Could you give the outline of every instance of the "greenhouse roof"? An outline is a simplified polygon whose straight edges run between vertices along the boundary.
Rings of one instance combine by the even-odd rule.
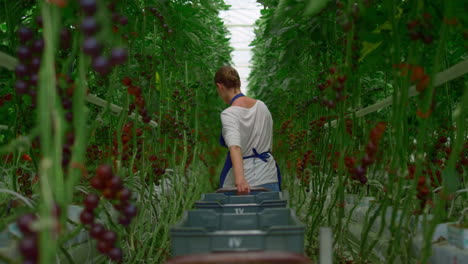
[[[248,87],[248,83],[247,79],[249,75],[251,67],[251,62],[250,62],[252,55],[250,44],[254,39],[255,36],[254,31],[255,22],[260,16],[260,10],[262,9],[262,5],[255,0],[225,0],[225,3],[231,6],[228,11],[221,11],[220,16],[224,21],[226,26],[231,33],[230,38],[231,46],[235,49],[232,53],[233,66],[238,70],[242,84],[241,91],[246,92]]]

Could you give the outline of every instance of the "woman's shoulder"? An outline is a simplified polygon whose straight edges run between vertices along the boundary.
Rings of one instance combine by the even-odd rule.
[[[258,99],[255,100],[257,100],[257,104],[260,105],[266,106],[264,102]]]
[[[228,117],[234,117],[238,115],[237,113],[239,112],[234,108],[236,107],[229,106],[229,107],[225,109],[221,112],[221,116]]]
[[[245,111],[252,111],[258,109],[259,107],[261,108],[268,109],[266,105],[263,101],[257,99],[253,99],[255,100],[254,104],[250,107],[232,106],[230,106],[223,110],[221,114],[228,115],[234,115],[240,113],[245,113]]]
[[[268,108],[266,104],[262,101],[261,100],[257,100],[257,107],[258,107],[268,110]]]

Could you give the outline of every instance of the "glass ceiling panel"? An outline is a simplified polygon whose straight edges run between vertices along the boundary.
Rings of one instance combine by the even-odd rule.
[[[225,3],[232,6],[229,10],[220,12],[220,16],[224,21],[227,28],[230,32],[230,43],[234,50],[232,53],[233,66],[238,70],[241,80],[242,85],[241,88],[242,92],[247,92],[248,84],[247,79],[250,73],[251,65],[250,61],[252,56],[250,44],[253,40],[255,36],[253,31],[255,22],[260,16],[260,10],[264,7],[255,0],[225,0]]]

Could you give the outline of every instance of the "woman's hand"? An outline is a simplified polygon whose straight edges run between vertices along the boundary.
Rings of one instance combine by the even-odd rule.
[[[240,176],[238,180],[237,178],[235,184],[237,188],[237,192],[242,194],[246,193],[246,194],[250,193],[250,186],[247,181],[246,181],[244,177],[240,178]]]

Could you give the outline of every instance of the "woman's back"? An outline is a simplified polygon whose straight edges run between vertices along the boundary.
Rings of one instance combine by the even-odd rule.
[[[221,118],[223,125],[223,135],[227,146],[236,145],[240,146],[244,157],[252,154],[252,149],[255,148],[259,153],[271,150],[272,142],[272,131],[273,123],[271,115],[265,104],[262,101],[256,100],[252,107],[248,108],[234,105],[224,110],[221,114]]]
[[[254,101],[250,108],[242,107],[243,106],[249,106],[249,101],[240,102],[224,110],[221,114],[221,118],[223,126],[222,134],[227,146],[237,145],[241,147],[243,158],[254,154],[254,147],[258,154],[271,151],[272,143],[272,135],[273,123],[271,115],[267,107],[262,101],[246,98]],[[258,158],[254,158],[244,159],[244,172],[246,180],[253,186],[271,182],[277,181],[275,162],[272,156],[264,161]],[[230,172],[224,184],[225,188],[234,186],[234,180]]]

